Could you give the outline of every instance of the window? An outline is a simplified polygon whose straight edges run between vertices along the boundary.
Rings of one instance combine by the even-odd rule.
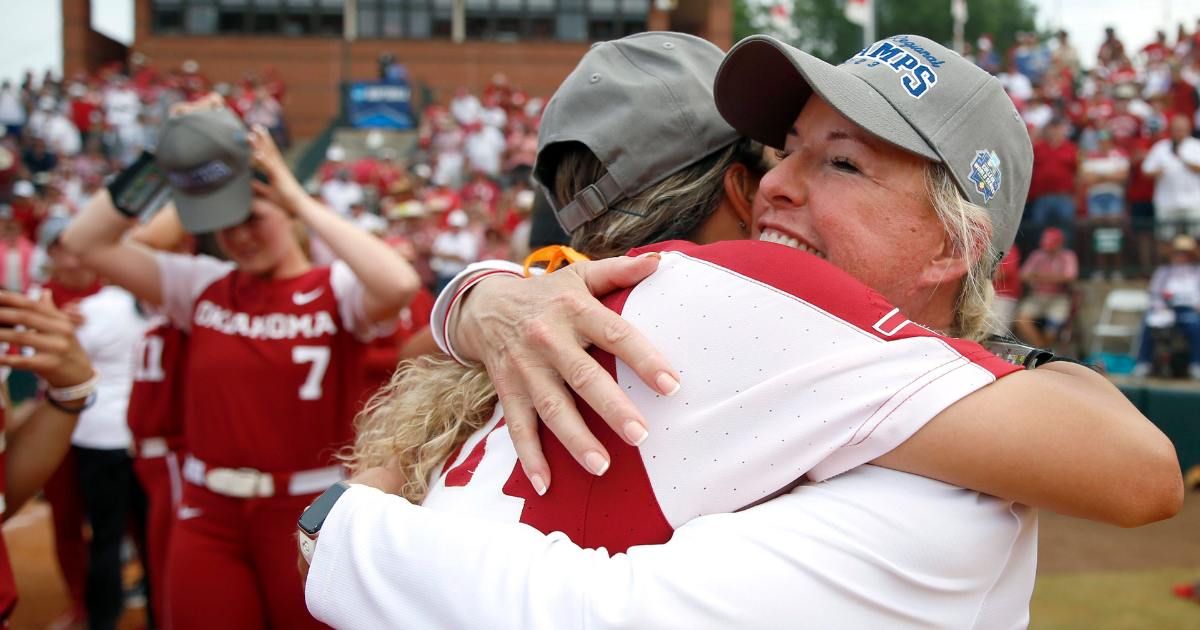
[[[151,28],[154,33],[162,35],[237,35],[246,34],[338,37],[342,36],[344,0],[151,0]]]
[[[466,37],[472,40],[505,41],[581,41],[613,39],[645,30],[651,0],[464,0]],[[280,35],[296,37],[338,37],[342,35],[345,0],[151,0],[151,29],[158,35]],[[357,26],[359,39],[447,39],[451,37],[453,0],[357,0]]]

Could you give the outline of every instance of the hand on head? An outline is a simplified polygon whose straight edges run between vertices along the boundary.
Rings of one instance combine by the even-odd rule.
[[[268,130],[261,125],[255,125],[247,136],[247,140],[253,150],[252,163],[255,168],[267,177],[269,184],[256,180],[252,182],[256,194],[266,197],[293,215],[301,202],[309,199],[309,195],[303,188],[286,163]]]
[[[169,117],[180,116],[198,111],[214,109],[218,109],[226,107],[226,101],[221,95],[215,92],[210,92],[196,101],[186,101],[177,103],[171,106],[168,112]]]

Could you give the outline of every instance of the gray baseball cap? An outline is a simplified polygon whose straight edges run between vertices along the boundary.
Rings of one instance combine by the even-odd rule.
[[[736,130],[771,147],[782,148],[788,133],[810,95],[816,93],[844,117],[884,141],[947,167],[963,197],[987,210],[994,226],[991,242],[1001,257],[1011,246],[1017,232],[1031,178],[1033,154],[1026,127],[998,79],[941,45],[920,36],[900,35],[880,40],[836,67],[771,37],[759,35],[742,40],[730,51],[720,69],[714,89],[717,109]]]
[[[168,119],[156,151],[156,163],[167,175],[182,226],[190,233],[208,233],[239,224],[250,216],[253,195],[252,184],[251,151],[246,138],[248,129],[230,109],[223,108],[198,111]]]
[[[713,102],[712,85],[724,54],[716,45],[695,36],[672,32],[647,32],[594,44],[547,104],[540,126],[538,151],[533,179],[549,201],[561,226],[568,234],[621,201],[637,195],[672,174],[737,141],[741,135],[722,119]],[[587,145],[608,171],[599,181],[576,194],[573,201],[560,209],[553,191],[558,154],[553,145],[575,141]]]

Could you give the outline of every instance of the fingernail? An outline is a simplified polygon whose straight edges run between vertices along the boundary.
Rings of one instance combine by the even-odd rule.
[[[680,389],[680,383],[667,373],[660,373],[656,380],[656,384],[660,392],[664,395],[668,397],[674,396]]]
[[[640,255],[639,257],[653,258],[661,260],[661,254],[657,252],[650,252]]]
[[[648,437],[648,433],[645,427],[639,421],[628,421],[623,428],[623,432],[628,441],[635,446],[641,446]]]
[[[610,464],[599,452],[591,451],[585,457],[585,464],[595,475],[599,476],[604,474],[607,470]]]
[[[539,474],[535,474],[530,477],[530,481],[538,495],[542,496],[547,492],[547,487],[542,476]]]

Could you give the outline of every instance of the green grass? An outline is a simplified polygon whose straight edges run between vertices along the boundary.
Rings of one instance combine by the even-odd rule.
[[[1200,581],[1200,569],[1174,569],[1044,574],[1038,576],[1031,604],[1031,630],[1194,630],[1200,627],[1200,604],[1179,598],[1171,590],[1176,583]]]

